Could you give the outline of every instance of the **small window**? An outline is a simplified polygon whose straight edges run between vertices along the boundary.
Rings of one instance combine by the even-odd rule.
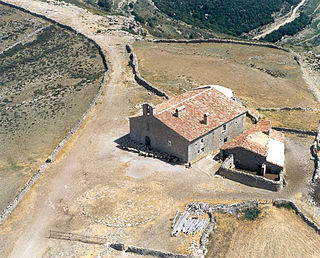
[[[168,146],[171,147],[172,145],[172,144],[171,140],[168,140]]]
[[[204,148],[201,148],[201,151],[204,152]]]
[[[227,136],[225,139],[224,137],[224,142],[225,144],[228,140]]]
[[[200,153],[200,150],[198,150],[198,153]]]
[[[226,125],[227,124],[223,125],[223,131],[226,131]]]
[[[201,143],[205,142],[204,141],[204,139],[201,139]]]

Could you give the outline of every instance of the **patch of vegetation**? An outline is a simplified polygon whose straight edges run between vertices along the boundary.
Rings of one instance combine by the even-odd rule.
[[[236,0],[217,0],[213,1],[203,0],[186,0],[182,1],[172,0],[154,0],[154,2],[158,8],[169,16],[173,18],[201,28],[209,28],[209,29],[238,36],[251,30],[270,23],[274,21],[273,14],[280,11],[284,7],[289,7],[298,4],[300,0]]]
[[[0,11],[1,17],[4,22],[0,23],[0,30],[5,35],[11,35],[7,39],[0,42],[0,50],[13,46],[8,51],[4,51],[0,56],[0,154],[0,211],[4,208],[19,188],[38,167],[72,127],[87,108],[99,89],[105,71],[103,63],[96,46],[85,38],[81,36],[65,30],[39,18],[12,8],[0,5]],[[29,36],[27,40],[22,40]]]
[[[248,208],[241,211],[244,213],[244,217],[245,219],[253,221],[256,220],[261,212],[259,209],[255,208]]]
[[[106,11],[110,11],[112,3],[111,5],[111,2],[108,0],[98,0],[97,5],[102,8]]]
[[[311,18],[310,24],[305,27],[302,31],[298,33],[293,36],[287,37],[282,38],[281,41],[282,43],[294,45],[300,44],[301,45],[313,46],[318,47],[320,44],[320,39],[319,35],[320,31],[320,23],[319,14],[320,16],[319,0],[309,0],[305,2],[305,3],[301,8],[302,12],[306,15]]]
[[[217,225],[216,229],[215,230],[209,237],[209,241],[207,246],[208,252],[206,256],[207,257],[225,257],[225,255],[230,246],[232,238],[234,234],[239,223],[239,221],[236,217],[232,215],[220,214],[215,214],[215,218]]]
[[[275,42],[279,41],[282,37],[286,35],[288,36],[292,36],[294,35],[303,29],[309,24],[310,24],[311,20],[308,16],[302,13],[301,13],[299,17],[297,18],[292,22],[280,27],[278,30],[274,31],[266,36],[266,37],[262,39],[271,42]]]
[[[133,7],[133,14],[136,20],[138,20],[149,33],[155,37],[162,38],[173,38],[177,39],[184,38],[201,38],[224,37],[229,37],[223,34],[211,31],[206,28],[201,28],[189,25],[171,18],[167,15],[158,9],[151,5],[149,1],[145,0],[139,0],[133,5],[132,3],[131,8]]]
[[[144,18],[139,15],[134,11],[132,11],[131,14],[134,15],[135,20],[141,23],[142,24],[146,23],[145,22]]]
[[[293,209],[292,205],[289,203],[279,203],[275,205],[275,207],[280,208],[284,208],[289,210]]]

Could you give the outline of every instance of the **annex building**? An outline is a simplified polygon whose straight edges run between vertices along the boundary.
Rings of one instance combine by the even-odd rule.
[[[142,114],[130,118],[130,136],[133,141],[143,144],[151,148],[179,158],[181,162],[191,162],[219,148],[225,143],[244,132],[245,128],[246,109],[240,104],[233,99],[229,89],[219,86],[204,86],[184,93],[174,98],[160,104],[155,107],[149,104],[143,104]]]
[[[284,169],[285,159],[284,134],[271,128],[271,121],[261,121],[256,125],[230,141],[222,146],[221,151],[221,155],[225,158],[232,154],[235,168],[256,172],[259,175],[265,176],[266,173],[279,174]]]

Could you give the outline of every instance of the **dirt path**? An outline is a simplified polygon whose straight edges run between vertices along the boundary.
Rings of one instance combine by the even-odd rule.
[[[301,64],[301,70],[303,74],[303,78],[310,90],[317,102],[320,103],[320,78],[317,76],[312,74],[312,70],[311,69],[306,63],[302,61]]]
[[[293,21],[298,17],[297,14],[297,13],[301,6],[303,6],[306,1],[307,0],[302,0],[293,10],[290,16],[283,21],[277,22],[269,26],[263,31],[259,34],[252,38],[258,40],[261,38],[263,38],[267,35],[278,29],[282,26]]]
[[[316,8],[312,14],[312,15],[316,13],[320,8],[320,3]]]
[[[213,175],[215,164],[210,156],[200,161],[190,169],[165,164],[158,160],[149,159],[118,149],[116,140],[128,133],[128,118],[142,102],[152,101],[154,97],[145,90],[134,83],[132,72],[128,67],[128,57],[124,45],[134,39],[120,31],[121,24],[113,25],[113,30],[106,33],[96,33],[97,29],[104,29],[101,25],[101,18],[76,7],[50,4],[33,0],[8,0],[6,1],[26,8],[73,27],[98,43],[103,49],[112,68],[103,94],[80,130],[32,189],[27,193],[22,201],[0,228],[0,248],[4,257],[24,257],[77,256],[92,256],[103,250],[98,245],[92,254],[87,247],[77,243],[47,239],[49,229],[85,234],[104,236],[111,241],[148,247],[154,249],[175,252],[186,251],[186,247],[193,239],[170,238],[170,226],[169,219],[190,200],[231,200],[261,198],[293,197],[299,189],[292,184],[280,193],[274,193],[249,187]],[[110,227],[102,223],[108,221],[126,223],[124,227]],[[309,153],[304,154],[301,150],[298,155],[305,162],[309,162]],[[140,224],[136,227],[131,226],[131,222],[138,219]],[[295,142],[291,154],[296,161]],[[300,179],[301,189],[305,184]],[[107,257],[117,257],[118,253]],[[302,146],[304,151],[310,151]]]
[[[92,138],[100,132],[104,132],[105,118],[114,119],[109,112],[117,104],[111,101],[116,93],[116,89],[121,79],[123,63],[127,62],[126,57],[123,52],[125,44],[131,41],[133,38],[119,31],[113,35],[99,34],[94,33],[101,27],[97,21],[103,19],[99,16],[93,15],[82,9],[72,6],[55,5],[37,1],[12,0],[7,2],[23,7],[33,12],[41,14],[74,28],[78,31],[95,40],[102,48],[106,55],[112,70],[107,83],[105,92],[100,100],[101,105],[94,110],[89,116],[87,126],[77,141],[79,147],[65,165],[62,173],[58,173],[47,186],[44,196],[39,196],[37,200],[37,209],[33,215],[33,219],[25,228],[16,243],[10,257],[36,257],[41,256],[47,246],[45,245],[47,232],[50,219],[55,217],[56,208],[55,204],[65,190],[65,186],[73,184],[75,173],[80,169],[79,164],[85,165],[84,159],[90,163],[90,157],[82,152],[86,152],[88,143],[92,142]],[[51,170],[55,170],[55,164],[54,163],[47,173]],[[112,29],[118,29],[122,24],[118,24]],[[91,123],[93,117],[97,118]]]

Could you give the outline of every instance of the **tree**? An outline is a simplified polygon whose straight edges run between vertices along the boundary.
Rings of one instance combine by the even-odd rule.
[[[110,11],[111,7],[111,2],[110,4],[109,0],[98,0],[98,6],[102,8],[107,11]]]

